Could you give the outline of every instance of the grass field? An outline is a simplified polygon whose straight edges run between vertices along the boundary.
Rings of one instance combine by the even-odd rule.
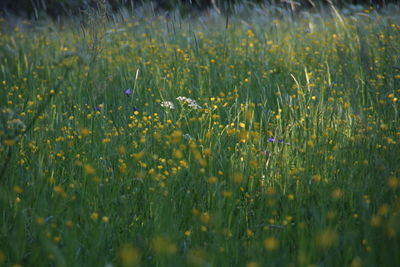
[[[319,14],[301,13],[294,16],[260,8],[240,11],[229,18],[212,12],[193,18],[155,16],[151,14],[107,17],[101,10],[82,18],[59,23],[43,20],[38,22],[2,19],[0,23],[0,266],[352,266],[400,266],[400,134],[399,111],[400,79],[400,10],[398,5],[378,12],[370,8],[339,11],[333,8]]]

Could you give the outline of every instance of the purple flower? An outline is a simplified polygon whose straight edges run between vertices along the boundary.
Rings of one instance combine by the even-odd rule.
[[[133,111],[138,111],[138,110],[135,105],[133,108]]]
[[[97,105],[95,109],[97,110],[95,111],[101,111],[101,109],[100,105]]]
[[[279,144],[284,144],[284,140],[282,139],[276,140],[276,138],[272,137],[273,138],[268,138],[268,140],[267,141],[271,143],[273,143],[277,141]]]
[[[132,90],[130,89],[126,89],[124,92],[125,95],[129,97],[132,93]]]

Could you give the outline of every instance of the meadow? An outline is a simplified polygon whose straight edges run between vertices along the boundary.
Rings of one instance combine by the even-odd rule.
[[[185,18],[173,13],[168,16],[154,14],[145,9],[135,13],[107,14],[100,9],[84,16],[61,21],[41,20],[37,21],[0,19],[0,266],[261,266],[400,266],[400,134],[399,111],[400,79],[400,7],[395,5],[378,11],[368,7],[339,10],[332,7],[320,12],[301,12],[289,16],[283,10],[258,7],[237,10],[237,14],[228,16],[211,11],[202,15]]]

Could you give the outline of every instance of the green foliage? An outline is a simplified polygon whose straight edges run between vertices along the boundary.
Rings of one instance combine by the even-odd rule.
[[[291,18],[279,7],[236,10],[238,14],[227,18],[213,11],[196,18],[145,16],[110,15],[106,9],[92,10],[80,21],[70,20],[56,25],[51,22],[1,21],[0,58],[0,266],[240,266],[293,265],[360,266],[364,265],[393,266],[400,264],[400,230],[399,169],[400,20],[398,8],[377,12],[373,9],[336,11],[333,7],[325,14],[303,13]]]
[[[0,3],[0,12],[22,16],[26,16],[30,18],[39,19],[48,16],[54,18],[76,16],[82,11],[97,7],[105,4],[110,11],[115,12],[123,10],[127,10],[132,11],[148,5],[152,7],[154,12],[159,12],[161,13],[179,11],[181,15],[185,15],[195,13],[209,9],[214,9],[224,13],[230,13],[234,12],[239,8],[253,8],[261,5],[273,8],[278,7],[289,11],[294,12],[306,9],[318,9],[325,6],[333,5],[343,7],[350,5],[368,5],[382,8],[391,3],[397,4],[396,0],[321,0],[219,0],[2,0]]]

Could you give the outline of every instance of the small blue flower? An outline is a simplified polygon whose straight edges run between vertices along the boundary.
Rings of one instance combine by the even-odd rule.
[[[100,105],[97,105],[95,109],[97,110],[95,111],[101,111],[101,109]]]
[[[138,110],[135,105],[133,108],[133,111],[138,111]]]
[[[280,140],[279,138],[278,143],[283,144],[284,142],[281,138]]]
[[[132,93],[132,90],[130,89],[126,89],[124,92],[125,95],[129,97]]]
[[[271,143],[275,142],[275,138],[268,138],[268,140],[267,141]]]

